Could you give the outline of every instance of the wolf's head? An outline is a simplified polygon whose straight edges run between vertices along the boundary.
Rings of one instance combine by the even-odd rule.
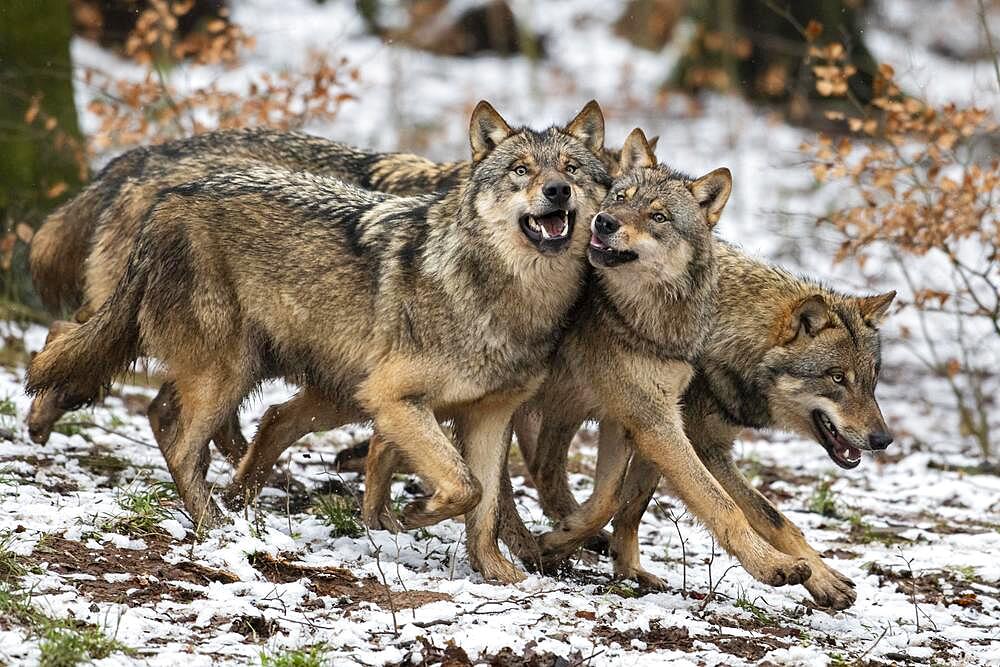
[[[781,315],[773,328],[778,344],[766,354],[763,362],[772,376],[768,398],[773,426],[816,438],[840,467],[850,469],[860,464],[862,450],[884,450],[893,440],[874,395],[880,369],[880,341],[877,326],[885,316],[896,292],[867,297],[853,297],[817,292],[796,302],[789,313]]]
[[[692,260],[709,255],[712,242],[711,230],[719,218],[731,192],[731,177],[728,169],[720,168],[698,179],[690,179],[658,163],[642,131],[637,128],[628,137],[621,151],[619,176],[614,182],[598,214],[593,218],[588,256],[591,263],[602,270],[602,275],[613,277],[617,272],[630,282],[672,286],[682,292],[689,275]]]
[[[588,219],[594,214],[610,183],[610,178],[600,158],[604,139],[604,118],[599,106],[592,100],[567,126],[538,131],[525,128],[512,129],[490,105],[484,101],[479,103],[472,115],[470,133],[473,161],[470,192],[477,215],[486,225],[486,231],[496,246],[515,259],[535,261],[538,257],[559,255],[575,244],[581,253],[585,240],[585,232],[575,233],[578,219]]]

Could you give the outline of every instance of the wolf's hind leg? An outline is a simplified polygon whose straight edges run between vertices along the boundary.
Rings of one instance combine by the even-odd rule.
[[[590,537],[600,532],[619,508],[621,495],[632,451],[628,446],[621,425],[611,419],[602,421],[594,488],[591,495],[577,510],[558,522],[552,531],[542,535],[539,539],[544,561],[547,567],[551,567],[566,559]],[[547,424],[543,429],[543,434],[550,428]]]
[[[154,437],[162,450],[164,439],[162,434],[172,428],[172,424],[177,418],[179,410],[176,389],[172,382],[166,380],[147,408],[147,416]],[[226,419],[217,431],[212,435],[212,440],[232,466],[237,466],[248,448],[240,428],[238,412],[234,411]]]
[[[849,578],[827,565],[815,549],[809,545],[800,529],[779,511],[770,501],[754,488],[737,467],[732,457],[732,447],[730,442],[712,447],[698,447],[698,453],[712,474],[739,506],[754,529],[776,548],[784,553],[804,559],[809,563],[812,574],[803,584],[818,605],[838,609],[846,609],[856,601],[855,583]]]
[[[352,411],[343,409],[325,397],[307,387],[291,399],[282,404],[270,406],[262,418],[255,437],[240,461],[233,479],[224,494],[224,502],[231,508],[237,509],[245,506],[258,496],[280,455],[298,439],[312,432],[331,429],[343,425],[355,416]]]
[[[638,532],[642,517],[651,499],[660,478],[658,470],[641,456],[635,455],[632,461],[621,496],[622,502],[612,521],[613,527],[610,549],[616,577],[633,580],[645,587],[663,591],[668,589],[667,583],[643,568],[640,559]]]
[[[210,458],[209,439],[239,403],[245,392],[243,382],[225,369],[209,368],[206,372],[181,374],[172,381],[176,392],[176,403],[179,408],[176,420],[168,420],[160,432],[161,449],[182,501],[198,529],[215,527],[222,522],[223,516],[212,496],[206,478]]]
[[[575,512],[580,506],[569,487],[567,476],[568,451],[574,436],[581,422],[574,419],[558,419],[556,414],[551,413],[542,415],[540,424],[514,423],[522,453],[527,448],[532,452],[530,457],[526,456],[526,462],[538,493],[540,503],[545,514],[555,520],[563,519]]]

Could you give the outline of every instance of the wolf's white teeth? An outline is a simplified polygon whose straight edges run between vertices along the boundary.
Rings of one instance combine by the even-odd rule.
[[[536,232],[541,231],[544,233],[543,226],[539,225],[536,220],[533,216],[529,216],[528,220],[528,224],[529,228]]]
[[[553,238],[549,235],[547,227],[545,224],[541,225],[541,232],[543,239],[549,240],[547,239]]]

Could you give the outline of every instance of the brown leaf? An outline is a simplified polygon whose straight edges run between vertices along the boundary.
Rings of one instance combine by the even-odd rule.
[[[808,23],[804,31],[807,41],[812,42],[816,40],[823,32],[823,24],[812,18]]]
[[[30,243],[34,234],[34,230],[28,225],[24,223],[18,223],[16,226],[15,231],[17,238],[26,244]]]
[[[50,187],[46,192],[46,197],[52,199],[57,198],[66,191],[68,187],[67,183],[63,181],[59,181]]]

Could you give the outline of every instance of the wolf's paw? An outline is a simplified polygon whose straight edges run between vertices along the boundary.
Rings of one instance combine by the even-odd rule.
[[[509,561],[499,555],[473,563],[473,568],[482,575],[484,579],[505,584],[515,584],[523,581],[526,577],[525,573],[520,570]]]
[[[670,590],[667,582],[640,567],[631,567],[623,569],[616,568],[615,575],[617,579],[626,579],[634,581],[642,588],[663,592]]]
[[[446,519],[465,514],[474,508],[479,501],[482,491],[478,481],[473,480],[469,485],[460,487],[455,493],[446,494],[439,490],[428,498],[411,502],[404,508],[402,524],[407,530],[430,526]]]
[[[817,606],[837,610],[844,610],[853,605],[857,597],[854,581],[822,562],[818,561],[811,564],[812,576],[802,584],[809,592]]]
[[[538,542],[543,572],[551,573],[557,572],[560,567],[579,547],[579,542],[567,526],[559,524],[552,531],[539,535]]]
[[[381,511],[369,513],[364,511],[362,518],[362,523],[370,530],[386,530],[394,534],[401,532],[403,529],[403,525],[392,510],[387,507],[383,507]]]
[[[793,585],[802,584],[810,578],[812,572],[808,562],[804,559],[796,558],[782,554],[778,559],[766,561],[760,569],[756,571],[750,568],[746,569],[757,579],[772,586],[779,587],[787,585]]]

